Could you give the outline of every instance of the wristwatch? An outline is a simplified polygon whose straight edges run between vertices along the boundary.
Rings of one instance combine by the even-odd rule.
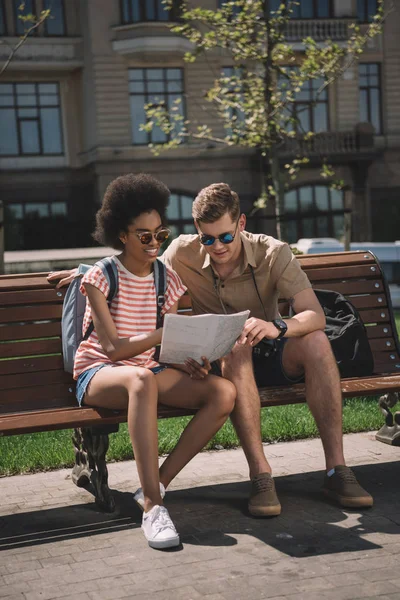
[[[277,329],[278,329],[280,333],[276,339],[280,339],[281,338],[286,334],[288,327],[284,320],[280,318],[272,320],[272,322]]]

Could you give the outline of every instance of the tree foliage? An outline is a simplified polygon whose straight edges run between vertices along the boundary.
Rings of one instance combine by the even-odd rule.
[[[377,1],[377,13],[366,29],[355,22],[350,24],[348,39],[342,43],[329,39],[322,42],[307,36],[302,41],[302,50],[298,52],[292,44],[287,42],[285,34],[297,2],[288,0],[273,4],[268,0],[228,0],[217,10],[210,10],[199,7],[192,8],[184,1],[181,7],[181,21],[172,26],[172,31],[190,41],[194,49],[185,55],[185,62],[193,63],[201,55],[219,52],[225,62],[232,63],[232,69],[221,73],[204,93],[205,100],[214,106],[224,127],[224,135],[219,135],[209,124],[190,122],[185,118],[178,99],[172,107],[168,107],[160,99],[146,106],[147,121],[141,128],[148,132],[159,127],[167,136],[167,142],[151,146],[155,154],[180,146],[184,142],[213,142],[218,145],[235,146],[254,149],[260,154],[264,177],[264,189],[255,207],[264,207],[269,197],[282,193],[282,173],[276,157],[282,148],[289,148],[292,159],[284,164],[284,178],[286,182],[296,178],[301,167],[309,162],[306,150],[311,143],[316,132],[304,130],[296,101],[310,80],[321,80],[314,97],[314,103],[322,93],[358,60],[370,40],[382,32],[382,24],[390,9],[385,12],[383,0]],[[321,175],[330,181],[335,173],[325,157],[321,156]],[[173,0],[166,0],[166,4],[171,7]]]

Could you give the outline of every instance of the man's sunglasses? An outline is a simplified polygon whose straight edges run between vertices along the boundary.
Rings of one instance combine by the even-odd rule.
[[[149,231],[143,232],[134,232],[140,240],[141,244],[146,245],[150,244],[152,242],[153,236],[157,242],[162,243],[166,241],[169,237],[171,232],[169,229],[165,228],[154,233]]]
[[[221,233],[218,237],[206,234],[201,234],[199,237],[201,245],[209,246],[213,245],[217,238],[224,245],[230,244],[234,241],[239,222],[238,220],[233,234],[230,232]]]

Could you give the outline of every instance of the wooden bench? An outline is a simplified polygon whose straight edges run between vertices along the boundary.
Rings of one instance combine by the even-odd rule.
[[[61,311],[66,288],[58,291],[46,281],[46,273],[0,276],[0,435],[11,435],[70,428],[74,429],[73,439],[76,462],[73,471],[73,482],[82,487],[93,483],[97,503],[105,510],[113,510],[114,502],[107,485],[106,453],[108,446],[108,433],[118,430],[118,424],[126,420],[126,413],[90,408],[79,408],[76,402],[72,377],[63,370],[61,339]],[[375,363],[374,374],[369,377],[342,379],[343,397],[381,395],[381,408],[387,422],[377,435],[379,440],[400,445],[400,412],[393,417],[389,410],[398,398],[397,393],[400,389],[400,362],[399,343],[388,288],[377,260],[371,252],[349,252],[343,253],[298,256],[300,263],[315,288],[336,290],[347,296],[359,311],[367,329]],[[306,401],[304,384],[274,388],[259,389],[261,407],[302,402]],[[191,412],[159,406],[159,418],[185,415]],[[189,314],[191,309],[190,298],[186,296],[181,299],[180,310]],[[287,307],[283,301],[280,305],[281,314],[287,314]]]

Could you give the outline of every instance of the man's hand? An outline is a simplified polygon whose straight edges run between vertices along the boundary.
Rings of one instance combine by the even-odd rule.
[[[257,345],[263,338],[272,339],[276,339],[280,333],[279,331],[272,322],[268,322],[261,319],[251,318],[246,321],[243,331],[237,341],[238,344],[253,346]]]
[[[55,281],[59,280],[55,287],[60,288],[69,285],[72,281],[76,275],[77,269],[66,270],[53,272],[52,272],[47,276],[47,280],[51,283],[55,282]]]
[[[188,373],[192,379],[204,379],[208,374],[211,369],[211,365],[209,361],[206,357],[202,356],[203,364],[202,366],[198,362],[191,358],[187,359],[184,364],[186,368]]]

